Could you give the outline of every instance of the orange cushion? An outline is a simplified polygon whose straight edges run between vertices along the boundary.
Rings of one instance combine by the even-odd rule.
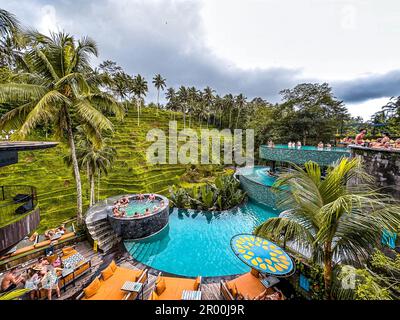
[[[75,233],[74,232],[70,232],[68,233],[67,233],[61,236],[59,240],[61,241],[62,240],[68,239],[74,237],[75,235]]]
[[[101,285],[101,283],[99,279],[97,277],[90,285],[83,290],[86,298],[89,298],[96,294],[96,293],[99,289]]]
[[[115,271],[117,268],[117,266],[114,260],[110,263],[109,267],[110,266],[113,272],[115,272]]]
[[[195,282],[194,285],[194,290],[197,291],[199,287],[201,279],[200,277],[197,277]]]
[[[46,240],[41,242],[40,242],[35,245],[34,247],[36,248],[40,248],[50,245],[51,241],[50,240]]]
[[[159,297],[157,293],[153,291],[149,299],[150,300],[159,300]]]
[[[165,290],[166,288],[166,284],[164,279],[162,278],[158,278],[156,282],[156,290],[155,290],[157,294],[157,295],[161,295]]]
[[[75,251],[73,247],[64,247],[66,248],[62,248],[62,251],[63,255],[68,255],[73,251]]]
[[[102,277],[104,281],[110,278],[114,273],[114,272],[111,267],[112,266],[109,266],[106,268],[102,271],[101,270]]]

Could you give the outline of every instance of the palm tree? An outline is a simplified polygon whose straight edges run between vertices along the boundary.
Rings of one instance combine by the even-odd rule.
[[[257,235],[278,240],[288,241],[292,240],[306,249],[311,251],[314,263],[323,264],[326,299],[331,297],[332,272],[335,265],[334,261],[350,264],[362,264],[380,243],[383,229],[393,231],[400,226],[400,209],[389,196],[382,195],[373,190],[368,184],[373,180],[364,170],[360,159],[356,158],[350,159],[345,158],[328,169],[324,179],[319,165],[311,161],[306,163],[304,169],[293,164],[294,170],[281,174],[274,186],[282,196],[278,202],[279,207],[286,208],[277,218],[269,219],[254,230]],[[356,185],[350,183],[355,181],[360,182]]]
[[[78,161],[81,169],[86,171],[90,188],[90,196],[89,205],[92,206],[95,202],[95,179],[96,173],[100,178],[100,174],[105,174],[106,176],[116,156],[116,149],[110,146],[110,139],[106,138],[102,138],[100,142],[95,139],[91,139],[84,128],[85,127],[78,127],[77,134],[78,143],[76,145]],[[72,165],[71,157],[67,157],[66,161],[68,165]]]
[[[157,104],[158,108],[160,108],[159,99],[160,90],[164,90],[164,89],[166,86],[166,79],[164,78],[159,74],[157,74],[153,79],[153,83],[157,90]]]
[[[21,36],[21,31],[20,24],[16,17],[11,13],[5,10],[0,9],[0,65],[8,65],[9,67],[13,65],[18,54],[17,50],[22,41]]]
[[[122,108],[112,97],[98,90],[98,83],[94,76],[88,60],[93,56],[97,56],[97,47],[94,41],[86,37],[78,41],[68,34],[60,33],[47,37],[38,33],[31,34],[39,44],[28,51],[23,58],[28,68],[23,76],[24,82],[0,84],[0,102],[6,102],[21,105],[2,116],[0,120],[0,129],[18,129],[19,135],[23,137],[27,135],[36,127],[44,123],[54,124],[56,136],[61,139],[66,137],[70,150],[76,186],[77,198],[77,219],[79,224],[83,222],[82,193],[81,179],[75,146],[74,131],[78,124],[84,124],[92,135],[99,136],[101,131],[114,129],[112,123],[102,112],[115,113],[121,119],[123,115]]]
[[[208,86],[203,90],[203,92],[202,96],[204,103],[205,101],[207,116],[207,128],[209,124],[209,119],[210,115],[213,110],[214,96],[215,90],[214,90]],[[215,118],[216,118],[214,113],[214,125],[215,123]]]
[[[224,103],[223,105],[224,109],[229,110],[229,115],[228,126],[230,130],[232,127],[232,113],[234,105],[234,99],[232,94],[228,94],[226,95],[225,95],[223,99],[224,99]]]
[[[177,102],[177,95],[174,88],[170,87],[171,88],[168,88],[165,96],[168,101],[166,108],[172,111],[176,112],[178,107]],[[173,118],[175,121],[175,113],[173,113]]]
[[[136,97],[137,110],[138,114],[138,127],[140,123],[140,110],[142,102],[142,96],[146,96],[146,94],[148,90],[148,85],[146,80],[139,74],[138,75],[134,77],[134,81],[132,90]]]
[[[187,88],[181,85],[178,91],[178,96],[179,102],[183,116],[184,124],[184,128],[186,128],[186,116],[187,108],[188,92]]]
[[[237,108],[237,115],[235,127],[236,128],[238,127],[239,117],[240,119],[240,114],[241,110],[243,110],[246,104],[246,100],[247,98],[242,94],[238,94],[240,95],[236,96],[235,100]]]

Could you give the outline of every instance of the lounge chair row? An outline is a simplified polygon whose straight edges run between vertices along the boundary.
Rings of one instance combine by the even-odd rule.
[[[141,296],[143,299],[143,291],[148,281],[148,270],[134,270],[118,266],[113,261],[78,295],[77,299],[84,300],[133,300]],[[188,292],[201,291],[201,277],[194,279],[179,278],[169,277],[165,277],[160,273],[157,278],[155,286],[150,296],[149,300],[181,300],[185,290]],[[135,291],[126,288],[127,285],[135,286],[140,282],[139,290]]]
[[[117,266],[113,260],[110,265],[102,271],[100,275],[93,280],[90,285],[86,287],[78,297],[78,299],[87,300],[130,300],[138,298],[139,294],[143,297],[143,290],[148,281],[148,274],[147,269],[141,270],[133,270]],[[220,294],[227,300],[285,300],[284,296],[276,287],[266,288],[262,282],[262,278],[258,271],[253,270],[230,281],[220,281]],[[196,300],[201,299],[201,276],[194,279],[171,277],[163,276],[160,271],[156,280],[154,288],[150,295],[149,300]],[[123,290],[128,281],[132,286],[136,283],[141,283],[138,291],[127,291]]]

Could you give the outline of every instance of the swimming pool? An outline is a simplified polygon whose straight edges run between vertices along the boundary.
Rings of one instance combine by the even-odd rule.
[[[242,233],[251,233],[256,226],[270,218],[278,215],[277,211],[271,208],[262,206],[256,202],[250,201],[236,208],[218,213],[191,210],[173,209],[169,218],[169,225],[158,234],[140,241],[124,241],[127,250],[132,256],[136,260],[155,269],[172,274],[194,277],[199,275],[206,277],[233,275],[247,272],[251,269],[237,258],[230,247],[230,241],[233,236]]]
[[[240,168],[236,171],[238,175],[242,175],[251,180],[259,183],[266,186],[271,186],[275,183],[276,179],[277,178],[267,174],[270,169],[269,167],[261,166],[256,166],[254,167],[246,167]]]
[[[161,201],[157,200],[158,199],[154,200],[151,201],[146,199],[147,200],[130,200],[129,204],[128,205],[125,209],[126,215],[128,217],[134,216],[135,212],[139,213],[139,215],[143,215],[145,213],[146,209],[149,209],[152,213],[155,206],[156,207],[160,208]]]

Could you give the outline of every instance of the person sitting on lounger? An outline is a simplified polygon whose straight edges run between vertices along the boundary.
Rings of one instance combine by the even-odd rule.
[[[66,231],[65,224],[62,224],[56,229],[55,234],[57,234],[64,235]]]
[[[14,268],[12,268],[7,272],[2,280],[1,285],[1,292],[8,292],[13,290],[17,288],[18,285],[25,282],[25,280],[22,276],[22,275],[17,276],[16,271],[17,270],[14,266]]]
[[[55,234],[55,230],[53,229],[48,229],[50,230],[46,230],[44,234],[44,235],[46,238],[46,239],[50,240]]]

